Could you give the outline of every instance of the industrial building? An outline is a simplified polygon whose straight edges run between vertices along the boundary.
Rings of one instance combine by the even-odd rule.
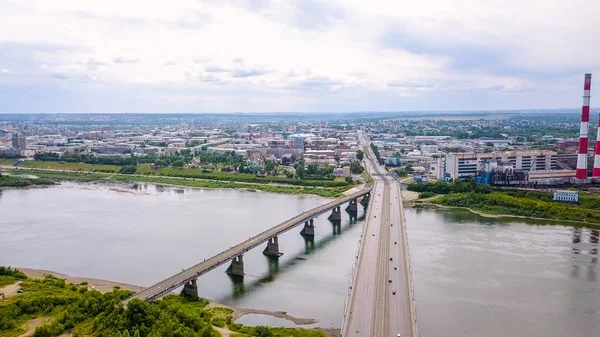
[[[476,176],[479,171],[488,170],[492,168],[496,168],[499,163],[516,170],[531,171],[543,171],[556,169],[557,165],[557,161],[560,157],[557,153],[552,151],[541,150],[539,151],[521,151],[507,152],[485,153],[450,153],[445,156],[445,160],[438,161],[438,165],[442,165],[440,172],[444,172],[444,176],[453,179],[468,179]]]

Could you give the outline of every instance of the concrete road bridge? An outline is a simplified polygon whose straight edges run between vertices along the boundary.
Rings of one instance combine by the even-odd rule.
[[[376,336],[381,337],[415,337],[419,336],[410,262],[410,258],[400,183],[394,176],[386,172],[384,167],[378,164],[374,159],[374,155],[370,149],[364,152],[369,153],[370,160],[365,161],[366,168],[373,176],[374,184],[369,212],[362,232],[345,310],[341,336],[348,337]],[[369,142],[364,137],[360,137],[364,145]]]
[[[345,197],[336,199],[328,203],[302,213],[286,221],[240,243],[220,253],[139,292],[124,302],[126,303],[135,298],[147,301],[153,301],[183,286],[183,292],[192,296],[197,296],[197,278],[202,275],[226,263],[231,262],[226,272],[231,275],[240,276],[244,275],[243,257],[244,253],[265,243],[267,244],[263,252],[264,255],[277,258],[283,254],[279,252],[278,236],[298,226],[304,225],[300,234],[309,237],[314,236],[315,231],[313,219],[325,213],[331,212],[328,219],[335,223],[342,219],[341,206],[348,203],[345,210],[351,214],[356,214],[360,198],[360,204],[366,207],[369,203],[372,187],[366,186],[360,190]]]

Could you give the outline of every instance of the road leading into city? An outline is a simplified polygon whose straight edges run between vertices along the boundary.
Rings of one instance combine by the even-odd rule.
[[[364,162],[366,167],[373,177],[374,185],[369,214],[362,235],[348,301],[346,306],[342,331],[342,337],[379,336],[392,336],[413,337],[418,336],[416,324],[416,312],[412,287],[410,263],[400,184],[377,163],[371,151],[367,149],[370,158]],[[367,143],[367,139],[362,138],[363,144]]]

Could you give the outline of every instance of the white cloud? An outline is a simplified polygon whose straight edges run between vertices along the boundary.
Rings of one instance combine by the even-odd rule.
[[[3,68],[1,69],[0,70],[0,76],[5,76],[11,73],[10,72],[8,69],[4,68]]]
[[[0,63],[11,67],[15,73],[22,67],[38,72],[19,79],[25,83],[50,77],[62,79],[62,85],[76,78],[84,84],[86,79],[109,84],[137,86],[141,83],[156,86],[178,86],[215,100],[215,106],[224,111],[238,110],[240,106],[236,96],[251,90],[267,96],[276,94],[283,110],[341,107],[351,111],[356,106],[349,97],[412,97],[410,101],[393,100],[389,108],[398,110],[437,107],[455,108],[442,103],[433,106],[431,94],[448,95],[481,91],[495,92],[499,95],[545,91],[553,100],[514,100],[513,106],[531,108],[557,104],[561,106],[577,106],[568,97],[579,90],[583,71],[600,72],[600,45],[594,42],[600,34],[598,26],[591,23],[600,15],[600,2],[577,0],[566,2],[557,0],[453,1],[438,0],[415,2],[376,0],[340,0],[297,2],[264,1],[258,2],[176,0],[167,2],[121,1],[32,0],[27,2],[15,0],[0,0],[0,42],[35,46],[41,43],[65,48],[30,47],[26,52],[33,67],[13,59],[7,64],[0,54]],[[265,101],[256,94],[244,100],[244,109],[263,110],[260,105]],[[472,108],[494,108],[474,99]]]

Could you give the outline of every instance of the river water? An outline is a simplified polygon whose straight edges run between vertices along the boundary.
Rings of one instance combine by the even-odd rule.
[[[0,191],[0,264],[54,270],[72,275],[106,279],[134,284],[149,285],[215,254],[288,218],[329,201],[319,197],[283,195],[235,190],[201,190],[162,187],[147,184],[127,185],[110,185],[65,183],[60,186],[43,189]],[[600,286],[597,274],[597,231],[539,223],[526,224],[521,221],[488,219],[465,212],[406,209],[406,213],[412,259],[413,277],[421,336],[596,336],[600,330]],[[363,219],[362,211],[353,222],[345,214],[341,226],[335,227],[323,216],[315,220],[316,234],[314,241],[308,243],[299,234],[300,228],[280,236],[280,249],[284,254],[276,264],[263,256],[259,248],[247,253],[244,260],[246,276],[242,282],[232,280],[224,272],[226,265],[199,278],[200,296],[236,306],[285,311],[294,316],[318,319],[323,328],[339,327]],[[277,320],[251,315],[243,323],[276,324]]]

